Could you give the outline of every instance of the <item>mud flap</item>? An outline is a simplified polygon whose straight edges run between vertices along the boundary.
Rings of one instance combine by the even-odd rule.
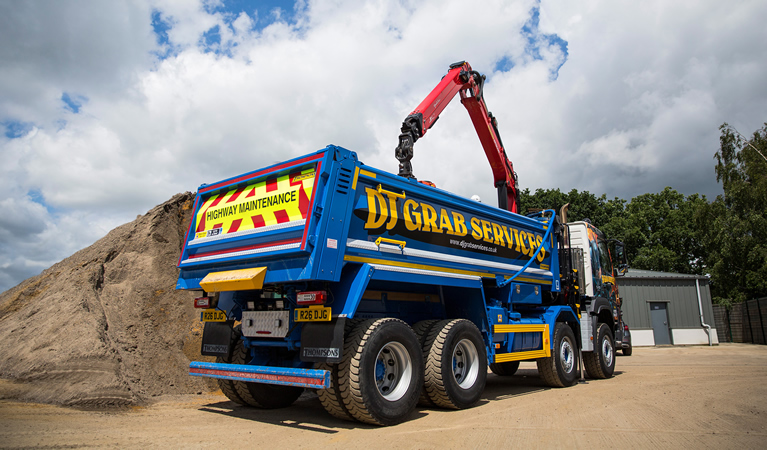
[[[340,318],[327,322],[307,323],[303,325],[301,339],[302,344],[300,357],[301,361],[308,362],[314,362],[337,363],[341,362],[344,343],[344,333],[346,318]]]
[[[225,358],[229,357],[231,351],[232,329],[232,322],[206,322],[204,327],[202,341],[201,354],[208,356],[220,356]]]

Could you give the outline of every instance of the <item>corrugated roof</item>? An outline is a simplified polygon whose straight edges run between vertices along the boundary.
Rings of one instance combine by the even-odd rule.
[[[637,278],[652,279],[708,279],[708,277],[703,275],[687,274],[654,271],[635,269],[630,268],[626,274],[622,278],[630,278],[635,279]]]

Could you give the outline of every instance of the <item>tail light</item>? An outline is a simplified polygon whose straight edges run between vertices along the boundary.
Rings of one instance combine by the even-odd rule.
[[[327,291],[307,291],[303,292],[298,292],[296,301],[298,305],[318,305],[326,303],[327,295]]]
[[[628,332],[629,331],[629,327],[628,326],[624,324],[624,328],[623,326],[625,332]]]
[[[194,299],[194,307],[197,308],[201,308],[206,309],[211,308],[212,300],[210,297],[199,297]]]

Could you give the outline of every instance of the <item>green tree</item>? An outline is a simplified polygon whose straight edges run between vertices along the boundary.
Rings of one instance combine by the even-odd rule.
[[[525,212],[531,209],[554,209],[558,214],[562,206],[569,203],[568,212],[568,221],[578,221],[588,218],[596,227],[601,228],[615,218],[623,213],[625,201],[616,197],[609,201],[604,193],[600,198],[587,191],[580,192],[574,189],[565,194],[558,189],[538,189],[531,195],[529,189],[524,189],[521,194],[520,211]]]
[[[587,191],[580,192],[574,189],[565,194],[558,189],[537,189],[533,195],[526,189],[521,194],[521,211],[532,209],[560,209],[562,205],[569,203],[568,221],[575,221],[587,218],[605,233],[606,237],[620,240],[624,242],[631,267],[649,270],[702,274],[704,249],[700,236],[693,220],[698,210],[707,205],[706,199],[696,194],[687,197],[667,186],[661,193],[640,195],[628,202],[619,198],[608,200],[604,194],[599,197]]]
[[[706,250],[705,267],[711,277],[712,295],[720,302],[732,301],[736,302],[767,295],[767,163],[763,155],[767,154],[767,123],[753,134],[752,139],[746,139],[725,123],[720,128],[720,149],[715,153],[717,181],[721,182],[724,193],[696,215],[696,225],[701,231]]]
[[[624,213],[613,217],[611,221],[601,228],[609,236],[622,240],[626,245],[627,254],[631,267],[648,270],[683,273],[701,274],[703,270],[704,247],[694,221],[697,211],[708,204],[705,197],[694,194],[687,197],[668,186],[662,192],[643,194],[633,198],[626,206]]]

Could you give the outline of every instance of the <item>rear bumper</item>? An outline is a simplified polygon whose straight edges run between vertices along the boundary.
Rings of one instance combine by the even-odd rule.
[[[330,371],[322,370],[290,368],[259,366],[197,362],[191,362],[189,368],[189,375],[242,381],[320,389],[327,389],[330,385]]]

